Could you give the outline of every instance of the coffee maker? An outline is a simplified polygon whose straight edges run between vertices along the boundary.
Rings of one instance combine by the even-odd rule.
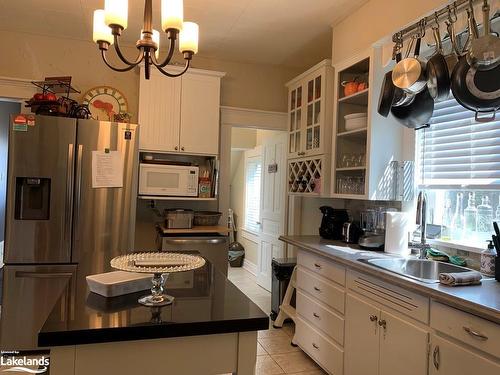
[[[320,236],[325,239],[338,240],[342,240],[342,234],[343,224],[349,220],[348,212],[344,209],[335,209],[329,206],[322,206],[319,208],[323,215],[319,232]]]

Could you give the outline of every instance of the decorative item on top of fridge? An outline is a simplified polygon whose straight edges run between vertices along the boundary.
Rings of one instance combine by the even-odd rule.
[[[75,100],[68,97],[73,93],[79,93],[81,92],[71,85],[72,76],[64,76],[60,77],[47,77],[42,81],[34,81],[31,83],[42,91],[34,94],[32,98],[26,101],[26,107],[31,108],[31,112],[40,115],[47,115],[85,119],[90,118],[90,112],[88,106],[84,104],[80,104]],[[61,94],[58,98],[57,94]]]

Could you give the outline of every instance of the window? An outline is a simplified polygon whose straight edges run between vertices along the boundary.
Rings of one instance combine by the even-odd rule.
[[[260,218],[261,185],[262,169],[262,159],[258,148],[245,152],[245,229],[254,232],[258,232],[260,228],[259,222]]]
[[[491,238],[493,231],[492,222],[500,219],[500,121],[479,122],[475,120],[474,113],[463,108],[454,98],[436,104],[429,128],[419,131],[417,139],[417,175],[419,188],[427,191],[430,223],[437,225],[432,232],[437,239],[485,249],[485,241]]]

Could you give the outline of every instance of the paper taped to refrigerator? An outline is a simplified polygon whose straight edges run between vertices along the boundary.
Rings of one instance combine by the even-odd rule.
[[[92,151],[92,188],[123,187],[123,169],[124,169],[122,156],[119,151],[111,151],[107,152],[103,151]]]

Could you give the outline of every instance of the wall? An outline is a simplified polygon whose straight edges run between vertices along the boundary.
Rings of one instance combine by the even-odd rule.
[[[0,43],[5,46],[10,46],[8,50],[8,58],[0,59],[0,76],[14,77],[32,79],[42,79],[46,76],[72,75],[74,83],[83,93],[93,87],[100,85],[110,85],[122,91],[128,101],[130,112],[134,115],[133,120],[137,120],[139,74],[136,70],[124,73],[117,73],[106,67],[102,61],[96,44],[91,41],[83,41],[2,31],[0,35]],[[270,65],[249,64],[211,59],[196,55],[193,61],[193,67],[211,70],[225,71],[227,75],[222,79],[222,105],[274,111],[286,111],[287,93],[283,84],[301,72],[299,70]],[[126,56],[135,56],[137,49],[133,47],[125,47]],[[16,41],[13,47],[12,40]]]
[[[374,43],[389,36],[404,26],[417,20],[422,16],[430,14],[437,8],[446,5],[449,1],[438,0],[401,1],[389,0],[371,0],[360,7],[341,22],[333,27],[332,34],[332,61],[336,63],[350,57],[354,54],[368,48]]]

